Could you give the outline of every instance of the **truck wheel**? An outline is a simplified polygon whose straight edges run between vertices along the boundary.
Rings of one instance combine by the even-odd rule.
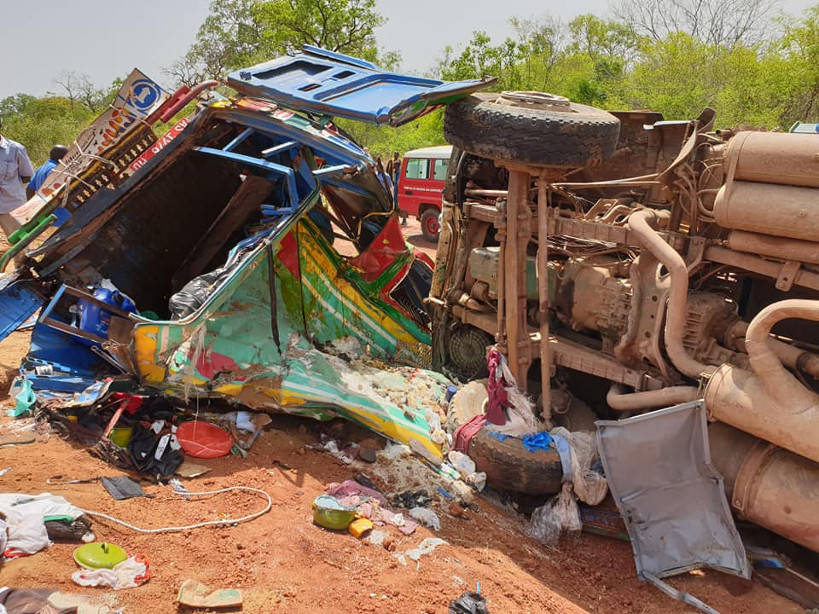
[[[431,242],[437,242],[440,228],[438,219],[439,213],[435,208],[429,208],[423,212],[420,218],[420,221],[422,233],[425,239]]]
[[[526,450],[520,439],[509,437],[502,441],[483,428],[470,441],[468,455],[476,464],[477,471],[487,473],[487,484],[495,490],[508,491],[540,496],[556,494],[560,491],[563,473],[559,456],[555,450],[540,450],[532,452]],[[467,384],[456,393],[448,410],[447,429],[453,429],[467,421],[475,415],[482,412],[487,393],[484,384],[474,381]]]
[[[482,429],[470,442],[468,456],[475,462],[477,470],[487,473],[487,484],[496,490],[510,491],[533,495],[552,495],[560,492],[563,474],[562,466],[558,453],[553,449],[530,452],[526,449],[520,439],[510,437],[501,442],[486,429]]]
[[[582,167],[599,165],[614,154],[619,134],[620,122],[616,117],[600,109],[573,103],[564,98],[536,92],[505,92],[501,94],[474,94],[447,106],[445,114],[444,131],[447,141],[458,148],[489,159],[541,166]]]

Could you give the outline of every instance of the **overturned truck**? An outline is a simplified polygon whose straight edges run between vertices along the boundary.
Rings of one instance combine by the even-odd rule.
[[[141,74],[128,80],[112,110],[82,134],[55,175],[18,214],[25,223],[0,265],[25,255],[25,264],[0,278],[0,337],[41,309],[21,375],[46,402],[53,398],[72,407],[91,406],[124,391],[149,391],[192,404],[215,399],[261,411],[283,411],[320,418],[341,415],[407,445],[434,463],[440,463],[447,440],[440,413],[447,380],[422,368],[430,366],[465,380],[485,377],[487,349],[499,347],[516,382],[535,401],[542,424],[594,429],[594,420],[638,413],[703,397],[711,416],[711,451],[738,514],[819,552],[819,458],[815,380],[819,375],[816,319],[819,262],[814,135],[714,132],[710,110],[694,121],[668,122],[649,112],[608,113],[539,93],[471,94],[491,81],[448,83],[393,74],[362,61],[312,47],[294,55],[236,72],[227,81],[237,94],[228,99],[212,90],[216,82],[168,95]],[[397,126],[446,103],[445,136],[453,146],[436,266],[404,241],[391,196],[378,181],[372,159],[335,124],[333,117]],[[491,438],[481,431],[469,442],[469,454],[497,488],[545,495],[560,491],[563,470],[554,450],[523,453],[519,439]],[[169,121],[195,99],[198,107],[158,139],[151,125]]]
[[[534,93],[477,94],[447,107],[444,133],[456,148],[449,163],[453,173],[444,195],[443,222],[430,300],[433,317],[433,353],[436,364],[466,377],[484,377],[483,347],[498,343],[519,386],[537,398],[542,420],[556,424],[617,418],[703,398],[711,423],[709,430],[712,461],[724,477],[729,500],[737,514],[819,552],[819,398],[815,390],[819,373],[819,222],[816,136],[784,133],[713,131],[714,113],[709,109],[694,121],[664,121],[660,114],[645,112],[603,112],[556,97]],[[515,479],[531,492],[557,492],[562,474],[558,454],[545,450],[536,461],[515,442],[477,436],[470,442],[470,453],[496,486]]]

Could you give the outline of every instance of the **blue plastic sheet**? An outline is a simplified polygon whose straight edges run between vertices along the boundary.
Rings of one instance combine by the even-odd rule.
[[[529,435],[522,438],[522,442],[524,446],[528,451],[533,452],[540,450],[548,450],[552,442],[552,438],[547,431],[542,431],[531,435]]]

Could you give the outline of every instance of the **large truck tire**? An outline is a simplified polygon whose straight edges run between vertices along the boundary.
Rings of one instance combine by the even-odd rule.
[[[445,112],[444,131],[447,141],[456,147],[482,157],[508,162],[539,166],[582,167],[599,165],[614,154],[619,135],[620,121],[610,113],[593,107],[572,103],[565,99],[545,94],[521,92],[474,94],[448,105]]]
[[[548,496],[560,492],[563,474],[560,458],[555,450],[542,450],[531,452],[524,447],[521,440],[511,437],[501,440],[484,428],[477,433],[469,443],[468,456],[475,462],[477,471],[486,473],[488,486],[499,491],[507,491],[540,496]],[[453,429],[467,421],[475,415],[483,412],[483,404],[487,397],[486,389],[483,383],[473,380],[456,393],[449,408],[447,420],[448,429]]]

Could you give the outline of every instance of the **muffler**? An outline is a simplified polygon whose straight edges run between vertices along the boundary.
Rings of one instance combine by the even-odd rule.
[[[713,423],[708,426],[712,463],[723,477],[728,500],[739,516],[819,553],[819,464],[721,423]]]

